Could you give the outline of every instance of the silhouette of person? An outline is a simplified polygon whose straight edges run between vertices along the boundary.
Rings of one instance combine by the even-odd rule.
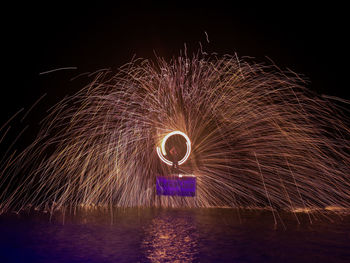
[[[179,156],[175,146],[174,146],[170,149],[169,153],[170,151],[170,158],[173,164],[172,167],[172,171],[177,173],[178,171],[178,166]]]

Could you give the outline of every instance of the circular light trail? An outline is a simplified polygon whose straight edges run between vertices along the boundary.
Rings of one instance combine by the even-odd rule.
[[[172,136],[175,135],[179,135],[183,136],[186,140],[186,153],[184,157],[178,162],[178,165],[182,165],[188,158],[190,154],[191,150],[191,142],[188,136],[184,133],[180,131],[175,131],[168,133],[163,139],[161,145],[161,147],[157,147],[157,153],[159,157],[162,161],[168,165],[172,166],[173,164],[173,162],[165,158],[165,157],[167,154],[165,148],[166,141]]]

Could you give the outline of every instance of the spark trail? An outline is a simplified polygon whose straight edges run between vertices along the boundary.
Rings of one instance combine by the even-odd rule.
[[[348,120],[339,108],[320,96],[307,90],[302,79],[292,72],[284,72],[272,66],[241,60],[236,57],[194,57],[181,56],[169,62],[159,59],[155,64],[145,60],[137,60],[122,67],[116,74],[106,71],[96,73],[92,82],[76,94],[61,101],[48,114],[35,141],[19,154],[13,153],[2,163],[0,187],[5,190],[0,194],[1,212],[12,210],[16,211],[32,206],[38,209],[56,209],[81,206],[134,207],[162,206],[171,207],[265,207],[290,211],[330,207],[350,207],[350,146]],[[181,131],[188,135],[192,144],[192,153],[181,169],[197,177],[197,197],[156,196],[155,177],[160,174],[168,174],[171,168],[159,160],[156,150],[164,136],[173,131]]]

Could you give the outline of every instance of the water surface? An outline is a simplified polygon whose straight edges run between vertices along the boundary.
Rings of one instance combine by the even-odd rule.
[[[50,215],[35,212],[4,215],[0,216],[0,262],[164,262],[350,262],[350,217],[345,215],[341,217],[333,215],[326,218],[319,215],[309,217],[304,214],[298,214],[298,220],[294,214],[282,213],[276,215],[278,223],[276,228],[271,212],[254,210],[248,211],[229,209],[119,209],[112,213],[99,209],[82,209],[74,214],[57,214],[50,219]]]

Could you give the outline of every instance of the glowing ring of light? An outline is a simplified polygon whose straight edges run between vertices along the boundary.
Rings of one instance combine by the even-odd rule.
[[[165,148],[166,140],[173,135],[179,135],[183,136],[186,140],[186,144],[187,148],[186,149],[186,153],[184,157],[178,162],[178,165],[182,165],[188,158],[190,154],[191,150],[191,143],[189,137],[184,133],[180,131],[175,131],[168,133],[163,139],[161,145],[161,147],[157,147],[157,153],[159,157],[162,161],[168,165],[172,166],[173,164],[173,162],[168,160],[163,156],[167,155]]]

